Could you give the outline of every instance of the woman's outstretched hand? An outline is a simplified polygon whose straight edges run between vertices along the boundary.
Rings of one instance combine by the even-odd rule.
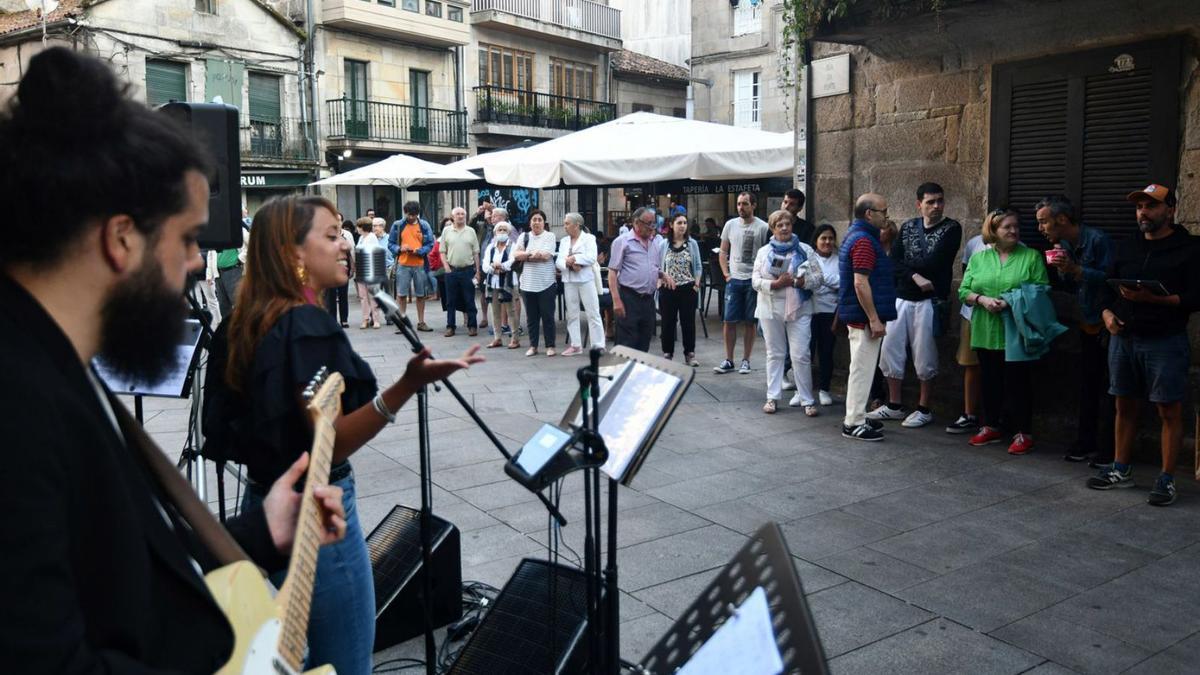
[[[477,354],[481,345],[472,345],[459,359],[433,359],[431,352],[427,347],[411,358],[401,379],[414,389],[427,385],[450,376],[456,371],[469,368],[473,364],[484,362],[485,358]]]

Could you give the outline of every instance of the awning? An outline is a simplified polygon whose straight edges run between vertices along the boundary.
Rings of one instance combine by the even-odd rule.
[[[389,185],[401,188],[406,188],[429,183],[478,180],[478,176],[463,169],[457,169],[403,154],[397,154],[381,161],[324,179],[310,184],[315,186],[334,185]]]

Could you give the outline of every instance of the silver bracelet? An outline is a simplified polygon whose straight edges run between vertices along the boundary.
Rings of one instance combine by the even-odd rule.
[[[374,408],[379,415],[388,423],[394,423],[396,419],[396,414],[388,410],[381,393],[377,393],[372,402]]]

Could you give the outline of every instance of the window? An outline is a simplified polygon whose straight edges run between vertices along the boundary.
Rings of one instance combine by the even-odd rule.
[[[991,206],[1014,205],[1021,213],[1021,240],[1034,245],[1046,241],[1037,231],[1033,206],[1047,194],[1062,193],[1071,199],[1082,223],[1104,230],[1114,237],[1124,237],[1134,230],[1134,209],[1123,195],[1152,181],[1173,185],[1178,171],[1178,132],[1180,44],[1174,39],[1125,45],[994,66],[991,120],[989,201]]]
[[[217,12],[217,0],[195,0],[194,5],[196,11],[202,13],[215,15]]]
[[[631,112],[654,112],[654,108],[653,105],[641,103],[633,103],[631,106]]]
[[[182,63],[162,60],[148,59],[146,63],[146,101],[148,106],[156,106],[172,101],[184,101],[188,99],[187,94],[186,65]]]
[[[415,142],[429,142],[429,119],[430,115],[429,108],[429,71],[411,69],[409,86],[410,94],[410,101],[413,108],[410,129],[410,138]]]
[[[761,19],[763,11],[762,0],[743,0],[733,7],[733,36],[744,35],[761,31]]]
[[[368,100],[367,84],[368,80],[368,62],[345,59],[345,73],[343,87],[344,104],[345,128],[347,136],[366,137],[369,131]]]
[[[760,71],[736,71],[734,75],[734,126],[757,129],[761,127],[760,114]]]
[[[550,92],[556,95],[567,97],[594,100],[595,67],[589,64],[568,61],[552,58],[550,66]]]
[[[402,9],[414,12],[419,12],[420,10],[419,4],[420,0],[402,0]]]
[[[463,22],[463,8],[451,5],[447,9],[447,18],[452,21]]]
[[[532,67],[534,54],[493,45],[481,44],[479,50],[479,84],[531,92],[533,88]]]
[[[377,0],[378,4],[390,7],[395,7],[395,0]]]
[[[425,5],[426,15],[434,17],[442,17],[442,3],[434,0],[426,0]]]
[[[250,72],[248,79],[248,110],[250,122],[251,153],[262,156],[282,157],[280,76],[270,74]]]

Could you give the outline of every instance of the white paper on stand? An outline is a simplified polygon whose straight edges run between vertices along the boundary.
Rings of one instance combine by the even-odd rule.
[[[757,587],[735,612],[692,657],[677,673],[677,675],[729,675],[734,672],[740,675],[777,675],[783,671],[783,663],[776,643],[766,596],[763,588]]]

